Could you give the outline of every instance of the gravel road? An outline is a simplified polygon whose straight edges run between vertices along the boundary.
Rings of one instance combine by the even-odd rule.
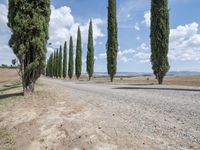
[[[93,81],[89,82],[85,81],[72,81],[54,80],[46,78],[42,78],[37,85],[35,94],[22,97],[11,97],[12,101],[0,106],[0,149],[8,149],[25,150],[152,150],[166,149],[179,150],[184,150],[189,149],[200,150],[200,88],[181,86],[161,85],[145,85],[117,83],[102,82]]]
[[[137,149],[200,149],[200,88],[186,87],[182,86],[152,85],[129,85],[104,83],[86,82],[85,81],[79,82],[74,82],[57,80],[43,79],[42,80],[49,85],[57,87],[61,87],[73,95],[73,98],[80,106],[81,104],[84,110],[80,115],[75,115],[72,121],[76,124],[79,124],[81,128],[75,132],[86,136],[82,139],[78,140],[78,144],[72,144],[70,148],[74,148],[81,143],[89,143],[85,145],[89,149]]]

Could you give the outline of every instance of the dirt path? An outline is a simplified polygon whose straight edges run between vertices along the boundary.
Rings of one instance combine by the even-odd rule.
[[[47,149],[70,150],[113,150],[152,149],[200,149],[200,88],[176,86],[136,85],[114,85],[102,83],[103,84],[96,84],[93,82],[73,82],[45,79],[41,79],[42,85],[38,85],[38,91],[34,95],[26,97],[16,97],[16,101],[0,106],[0,124],[2,128],[13,134],[10,138],[15,139],[14,149],[27,150]]]

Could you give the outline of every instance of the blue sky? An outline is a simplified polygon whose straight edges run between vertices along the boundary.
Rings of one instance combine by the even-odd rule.
[[[48,51],[47,56],[57,47],[65,41],[68,41],[70,35],[72,35],[74,39],[74,47],[76,43],[76,35],[77,27],[81,25],[81,29],[83,41],[83,72],[85,72],[85,60],[87,48],[86,46],[87,42],[87,34],[89,17],[93,19],[95,50],[95,72],[106,72],[106,48],[105,46],[107,38],[107,0],[52,0],[52,4],[51,8],[52,10],[50,26],[50,38],[49,42],[53,45],[48,47]],[[149,60],[150,54],[149,38],[150,8],[150,0],[117,0],[119,36],[118,72],[152,72],[151,68],[151,64]],[[199,8],[200,4],[200,0],[169,0],[170,18],[170,26],[171,30],[170,37],[169,60],[170,61],[171,71],[200,71],[200,14]],[[7,9],[6,0],[0,0],[0,56],[0,64],[5,63],[10,64],[11,60],[14,56],[7,45],[8,39],[9,41],[10,32],[6,25],[6,19]]]

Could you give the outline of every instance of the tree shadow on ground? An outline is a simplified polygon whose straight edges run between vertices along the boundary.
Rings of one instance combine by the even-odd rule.
[[[130,90],[154,90],[169,91],[175,91],[190,92],[200,92],[200,89],[192,89],[178,88],[165,88],[159,87],[161,88],[157,87],[119,87],[115,88],[112,89]]]
[[[23,96],[23,92],[17,92],[19,93],[6,94],[4,94],[0,95],[0,100],[3,99],[9,98],[12,97]]]

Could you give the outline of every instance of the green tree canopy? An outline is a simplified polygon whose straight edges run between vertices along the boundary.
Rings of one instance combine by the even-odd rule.
[[[169,37],[169,15],[168,4],[168,0],[164,0],[160,1],[156,0],[152,0],[151,3],[151,36],[150,34],[151,40],[151,58],[152,68],[156,77],[158,80],[159,84],[161,84],[163,83],[163,79],[170,67],[168,61],[168,56],[167,58],[168,53]]]
[[[46,48],[48,37],[48,30],[51,10],[50,9],[50,0],[41,0],[37,1],[25,0],[9,0],[8,24],[11,30],[12,34],[10,39],[9,44],[15,54],[19,60],[20,64],[21,64],[20,69],[22,76],[22,81],[24,94],[29,93],[34,91],[34,86],[36,81],[44,71],[46,64],[46,56],[47,48]]]
[[[116,13],[117,15],[116,8],[116,0],[108,0],[108,32],[107,49],[107,67],[108,73],[110,76],[111,82],[112,82],[115,75],[117,71],[117,63],[118,45],[118,31],[117,22],[117,18]]]
[[[90,20],[89,30],[88,37],[88,44],[87,59],[87,72],[89,77],[89,81],[93,75],[94,71],[94,52],[93,37],[93,33],[92,20]]]
[[[82,49],[81,34],[80,27],[78,27],[77,39],[76,54],[76,75],[77,79],[79,79],[81,75],[82,67]]]

